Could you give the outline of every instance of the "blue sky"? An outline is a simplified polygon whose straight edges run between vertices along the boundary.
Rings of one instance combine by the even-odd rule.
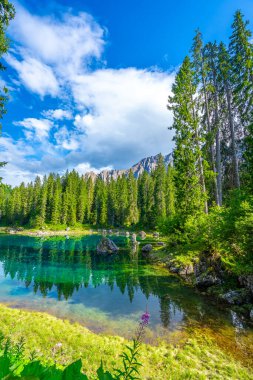
[[[82,173],[103,168],[127,168],[142,158],[159,152],[166,153],[172,150],[172,133],[166,128],[172,123],[172,116],[166,109],[167,98],[173,81],[175,71],[190,48],[195,29],[200,27],[206,40],[228,40],[233,14],[238,7],[253,24],[253,0],[183,0],[179,1],[159,0],[71,0],[47,1],[42,7],[40,2],[33,0],[16,2],[16,17],[9,30],[11,49],[5,60],[7,68],[1,79],[10,89],[10,100],[7,114],[4,119],[0,148],[1,159],[9,162],[1,174],[6,183],[16,184],[53,171],[62,173],[67,169],[75,169]]]

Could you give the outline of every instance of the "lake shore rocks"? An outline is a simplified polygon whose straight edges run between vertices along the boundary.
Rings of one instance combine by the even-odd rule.
[[[119,249],[115,243],[111,240],[109,238],[103,237],[100,241],[98,245],[97,246],[97,253],[102,254],[112,254],[118,252]]]
[[[231,305],[241,305],[249,303],[251,301],[251,297],[250,293],[247,289],[243,288],[241,289],[235,290],[231,290],[220,296],[220,299]]]
[[[153,249],[153,246],[150,244],[146,244],[146,245],[142,247],[142,254],[147,257],[149,256]]]
[[[146,239],[147,234],[143,231],[141,231],[139,232],[139,236],[142,240]]]
[[[240,276],[239,278],[239,282],[241,286],[243,286],[248,289],[251,293],[253,296],[253,275],[243,275],[245,276]]]

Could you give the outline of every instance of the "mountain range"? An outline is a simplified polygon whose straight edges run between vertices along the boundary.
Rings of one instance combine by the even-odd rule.
[[[149,173],[150,174],[156,167],[158,162],[159,154],[157,154],[157,155],[144,158],[134,165],[129,169],[125,169],[119,170],[115,169],[109,170],[104,170],[97,174],[94,172],[87,172],[85,175],[86,178],[90,178],[94,179],[98,177],[99,177],[105,181],[112,179],[116,179],[121,176],[125,175],[127,176],[131,169],[136,179],[137,178],[145,171]],[[164,160],[166,167],[172,162],[172,153],[171,153],[164,156]]]

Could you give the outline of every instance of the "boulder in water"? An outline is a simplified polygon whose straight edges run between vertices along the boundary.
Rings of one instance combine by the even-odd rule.
[[[146,233],[144,231],[140,231],[139,234],[139,235],[141,239],[145,239],[146,237]]]
[[[153,248],[151,244],[145,244],[147,245],[143,246],[142,251],[144,253],[150,253],[151,252]]]
[[[98,245],[97,246],[97,252],[100,254],[109,254],[116,253],[119,249],[115,243],[111,240],[109,238],[103,237],[100,241]]]
[[[249,303],[251,300],[250,292],[246,289],[240,289],[236,290],[231,290],[221,296],[220,298],[229,304],[234,305],[241,305],[247,303]]]

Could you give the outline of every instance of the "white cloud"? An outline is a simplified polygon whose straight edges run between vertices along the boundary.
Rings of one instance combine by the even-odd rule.
[[[41,113],[27,117],[14,124],[23,128],[25,139],[9,141],[8,149],[14,157],[2,158],[10,162],[3,175],[7,182],[13,183],[16,171],[18,179],[23,176],[19,174],[24,172],[24,178],[30,179],[39,174],[43,174],[53,171],[62,173],[67,169],[75,168],[81,173],[100,170],[104,168],[128,168],[142,158],[161,152],[165,154],[172,150],[172,133],[167,128],[172,122],[172,114],[166,109],[167,99],[175,75],[155,70],[143,70],[135,68],[117,69],[106,68],[93,71],[89,67],[89,62],[94,58],[101,61],[104,45],[104,31],[91,16],[84,13],[78,15],[64,14],[60,20],[51,17],[40,17],[32,15],[18,5],[16,18],[11,30],[12,37],[16,42],[16,50],[7,57],[8,63],[17,71],[20,81],[31,91],[41,96],[50,95],[56,98],[49,108]],[[25,147],[20,155],[20,160],[16,162],[16,146]]]
[[[83,12],[76,15],[66,13],[62,15],[62,19],[58,20],[53,17],[44,17],[33,15],[19,5],[17,8],[16,16],[14,22],[11,24],[10,31],[15,40],[21,44],[27,50],[40,59],[48,64],[62,67],[63,65],[69,67],[77,69],[81,68],[83,64],[91,57],[100,58],[104,45],[104,30],[100,25],[96,23],[92,16]]]
[[[78,105],[91,110],[75,117],[75,125],[78,130],[83,133],[80,139],[83,146],[82,155],[94,165],[111,164],[115,166],[126,167],[131,163],[146,156],[160,152],[167,153],[172,149],[171,141],[172,136],[167,127],[172,123],[172,116],[166,108],[167,100],[175,75],[155,71],[151,72],[134,68],[116,70],[108,69],[99,70],[89,74],[76,77],[72,87],[74,97]]]
[[[67,128],[65,126],[61,128],[60,128],[54,135],[57,145],[58,148],[62,148],[66,150],[73,151],[77,150],[79,146],[78,137],[76,134],[69,132]]]
[[[42,115],[47,118],[57,120],[62,120],[66,119],[68,120],[72,119],[73,115],[72,114],[69,110],[57,109],[54,110],[50,109],[52,110],[47,110],[42,112]]]
[[[94,167],[91,166],[90,163],[79,163],[75,168],[75,170],[81,174],[85,174],[89,172],[93,172],[98,174],[100,172],[103,170],[111,170],[113,169],[112,166],[102,167],[98,169]]]
[[[31,91],[43,97],[46,95],[50,95],[54,97],[59,93],[59,85],[53,71],[50,67],[34,58],[25,56],[21,61],[17,60],[12,54],[6,55],[6,61],[15,69],[16,69],[19,75],[19,78],[24,85]]]
[[[14,125],[23,127],[24,128],[24,132],[27,139],[27,140],[31,140],[32,139],[41,141],[48,137],[50,129],[54,126],[53,125],[52,121],[45,119],[27,118],[22,121],[16,122],[15,121]]]
[[[100,27],[90,15],[86,13],[80,13],[76,15],[68,13],[63,14],[61,19],[57,19],[53,17],[41,17],[33,15],[26,10],[22,6],[16,5],[16,17],[9,30],[12,37],[16,43],[16,49],[15,54],[9,54],[6,59],[9,64],[16,70],[22,83],[30,90],[42,96],[49,95],[54,96],[59,95],[59,89],[61,84],[65,85],[70,80],[73,73],[79,73],[84,71],[91,60],[100,58],[104,47],[104,29]]]

